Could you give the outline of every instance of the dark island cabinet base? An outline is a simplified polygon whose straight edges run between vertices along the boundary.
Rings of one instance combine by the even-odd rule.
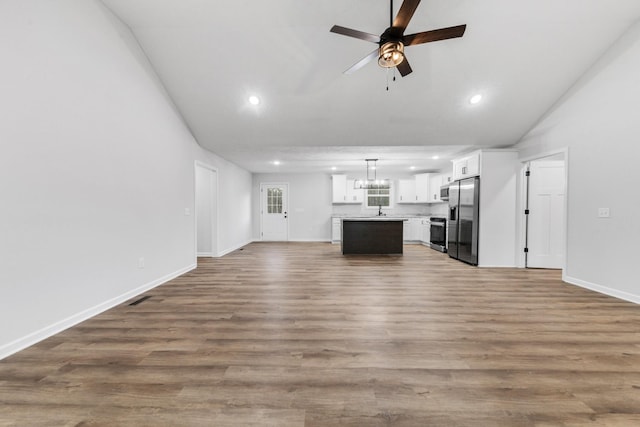
[[[344,255],[351,254],[392,254],[401,255],[403,252],[403,220],[343,220],[342,225],[342,252]]]

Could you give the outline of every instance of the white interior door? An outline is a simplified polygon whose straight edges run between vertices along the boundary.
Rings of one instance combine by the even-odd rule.
[[[530,162],[529,193],[529,199],[528,242],[527,267],[538,268],[562,268],[564,264],[564,241],[565,237],[564,220],[565,192],[565,164],[563,160],[539,160]]]
[[[288,184],[261,184],[261,237],[263,241],[288,241]]]
[[[216,256],[217,252],[217,210],[216,206],[217,202],[217,171],[209,166],[201,164],[196,164],[195,171],[195,182],[196,224],[196,246],[197,256],[203,257],[208,256]]]

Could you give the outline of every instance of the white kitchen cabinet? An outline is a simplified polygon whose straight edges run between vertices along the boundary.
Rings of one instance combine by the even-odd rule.
[[[354,180],[348,180],[347,175],[341,174],[332,175],[332,203],[337,204],[345,204],[352,203],[354,204],[363,203],[364,199],[364,190],[360,189],[354,189]]]
[[[398,182],[397,203],[416,203],[416,179],[401,179]]]
[[[364,189],[354,189],[355,180],[348,179],[346,183],[346,203],[364,203]]]
[[[341,219],[339,218],[332,218],[332,243],[340,243],[341,241]]]
[[[422,218],[409,218],[408,220],[403,222],[403,240],[406,242],[417,242],[421,241],[422,233]]]
[[[411,231],[409,221],[407,220],[408,221],[403,221],[403,240],[404,242],[408,242],[410,239],[411,235]]]
[[[453,173],[452,171],[448,171],[441,174],[441,182],[442,180],[441,186],[443,185],[447,185],[453,182]]]
[[[332,175],[332,203],[346,203],[346,197],[347,175]]]
[[[415,175],[415,184],[416,188],[415,191],[416,199],[416,203],[427,203],[431,202],[430,197],[430,191],[431,181],[434,174],[424,173]]]
[[[442,183],[443,175],[438,174],[436,175],[432,175],[430,179],[429,192],[429,203],[438,203],[442,202],[440,195],[440,190]]]
[[[453,180],[457,180],[480,175],[480,152],[478,151],[466,156],[458,159],[453,160]]]
[[[428,218],[422,218],[421,221],[422,234],[421,238],[421,242],[425,245],[429,246],[430,244],[430,219]]]

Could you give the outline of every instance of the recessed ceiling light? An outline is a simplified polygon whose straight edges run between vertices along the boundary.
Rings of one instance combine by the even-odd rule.
[[[432,156],[433,161],[434,160],[438,160],[440,157],[437,155],[433,155],[435,156]]]
[[[414,166],[410,166],[410,170],[414,170],[417,168]]]
[[[277,166],[280,165],[281,162],[277,160],[276,160],[272,162],[274,163],[273,164]]]
[[[472,104],[477,104],[482,100],[482,96],[481,94],[477,94],[473,96],[469,99],[469,102]]]
[[[332,168],[331,166],[331,170],[335,170],[333,171],[337,170],[337,167],[333,166]]]
[[[253,95],[248,98],[249,103],[253,105],[259,105],[260,103],[260,98],[257,96]]]

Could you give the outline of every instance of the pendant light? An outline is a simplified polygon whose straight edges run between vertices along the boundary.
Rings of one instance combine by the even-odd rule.
[[[366,180],[359,179],[354,181],[354,189],[390,189],[390,183],[389,179],[377,179],[377,159],[365,159],[366,163]],[[370,162],[373,162],[373,166],[370,168]]]

